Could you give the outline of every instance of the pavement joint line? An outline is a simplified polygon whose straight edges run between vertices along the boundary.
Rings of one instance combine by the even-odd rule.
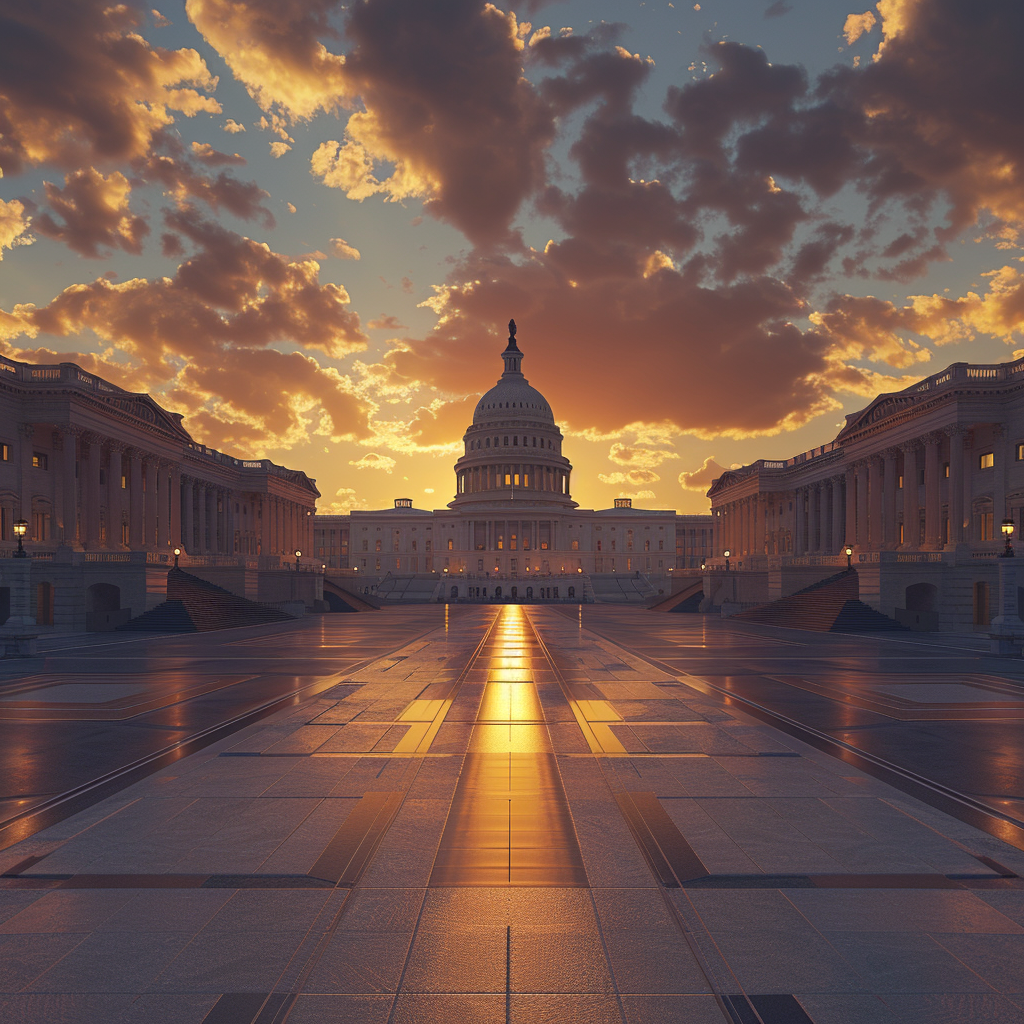
[[[133,783],[190,754],[194,753],[263,719],[291,704],[301,703],[301,694],[312,689],[314,696],[344,682],[344,677],[325,684],[322,677],[232,718],[196,732],[145,756],[23,810],[0,821],[0,851],[18,843],[39,831],[120,791]],[[439,626],[432,626],[411,638],[404,638],[392,651],[400,650],[435,631]],[[364,660],[343,673],[343,677],[361,671],[388,654]],[[30,823],[37,819],[35,827],[16,829],[18,823]]]
[[[717,686],[694,674],[670,673],[680,682],[706,696],[725,698],[724,704],[736,703],[755,717],[834,757],[837,749],[848,756],[839,758],[917,799],[974,827],[979,828],[1020,850],[1024,850],[1024,822],[987,805],[967,795],[911,771],[771,709],[741,694]],[[646,655],[623,643],[602,638],[665,673],[669,667],[658,659]]]

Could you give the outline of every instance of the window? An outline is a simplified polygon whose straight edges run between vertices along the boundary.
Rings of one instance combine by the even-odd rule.
[[[980,536],[979,539],[983,541],[990,541],[994,539],[994,513],[990,511],[988,512],[982,512],[979,517]]]
[[[898,479],[897,485],[898,489],[902,489],[904,484],[903,474],[899,474]],[[792,505],[790,503],[790,510],[792,509]]]
[[[944,463],[943,472],[944,478],[948,479],[950,475],[950,463]]]
[[[602,549],[602,540],[598,539],[596,543],[596,551],[601,553]]]
[[[382,541],[378,538],[375,542],[375,552],[380,552],[382,549]]]
[[[362,551],[367,553],[368,549],[368,540],[363,538],[362,543]],[[365,559],[364,564],[365,566]]]
[[[508,436],[503,437],[503,444],[504,446],[508,446],[509,442]]]
[[[579,550],[579,540],[574,538],[571,542],[571,549],[575,551]]]
[[[48,470],[48,457],[45,453],[33,452],[32,461],[33,468],[44,470]]]
[[[10,461],[10,446],[7,444],[0,444],[0,461]]]
[[[983,469],[994,468],[994,452],[988,452],[986,453],[982,453],[979,457],[979,468]]]
[[[450,551],[454,550],[453,549],[453,540],[452,538],[448,538],[447,543],[447,549]]]

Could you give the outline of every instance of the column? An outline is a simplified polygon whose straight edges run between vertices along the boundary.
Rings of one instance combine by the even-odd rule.
[[[170,519],[169,523],[171,547],[184,547],[182,540],[183,535],[182,520],[182,478],[180,465],[172,464],[170,471]]]
[[[144,522],[144,545],[147,550],[154,548],[156,543],[158,505],[157,504],[157,486],[158,464],[154,458],[146,457],[144,468],[145,488]]]
[[[900,445],[903,456],[903,475],[902,504],[904,539],[902,549],[916,549],[918,545],[919,517],[918,495],[917,446],[916,442]]]
[[[183,516],[183,547],[189,555],[199,553],[196,544],[194,530],[195,526],[194,519],[194,480],[189,476],[181,476],[182,484],[181,488]]]
[[[881,550],[883,545],[883,502],[884,460],[879,454],[868,459],[868,501],[869,505],[868,518],[869,529],[867,539],[867,544],[871,550]]]
[[[945,427],[945,432],[949,439],[950,455],[950,469],[948,490],[949,500],[949,544],[954,545],[966,540],[964,528],[965,511],[964,500],[964,478],[965,474],[964,457],[964,445],[966,438],[966,429],[958,424]]]
[[[123,508],[122,471],[122,458],[127,446],[117,441],[110,441],[108,447],[109,455],[107,481],[107,548],[111,550],[119,550],[123,549],[122,538]]]
[[[925,440],[925,549],[930,550],[937,550],[942,547],[941,524],[941,471],[940,454],[941,434],[931,433]]]
[[[83,464],[82,495],[85,518],[85,529],[83,539],[83,549],[96,550],[99,546],[99,521],[100,507],[99,482],[101,455],[101,447],[100,438],[91,434],[88,439],[88,461]]]
[[[266,556],[271,554],[272,545],[272,541],[269,500],[269,496],[261,496],[259,505],[260,515],[260,550],[262,555]],[[372,548],[373,535],[370,538]]]
[[[817,518],[818,542],[818,552],[824,554],[829,553],[828,526],[828,486],[826,481],[820,481],[817,486],[818,495]]]
[[[158,464],[157,475],[158,482],[157,497],[157,548],[164,551],[171,545],[170,524],[171,498],[169,465],[162,461]]]
[[[142,476],[142,453],[135,449],[131,449],[126,453],[125,467],[129,477],[129,499],[130,503],[129,518],[129,547],[133,550],[142,550],[145,545],[144,498]]]
[[[843,476],[835,475],[830,478],[832,501],[831,514],[831,553],[838,553],[843,545],[844,539],[844,531],[845,515],[842,488],[843,484]]]
[[[1007,516],[1007,510],[1005,497],[1006,493],[1007,457],[1006,431],[1002,424],[993,424],[993,443],[994,465],[992,472],[993,526],[993,536],[997,539],[1001,539],[1000,526],[1001,521]]]
[[[63,442],[62,460],[63,490],[63,544],[73,547],[78,547],[78,504],[77,451],[79,428],[69,424],[64,424],[59,427]]]
[[[30,423],[21,423],[19,427],[20,440],[21,472],[19,502],[15,517],[29,521],[29,532],[25,539],[32,539],[31,524],[33,486],[32,480],[35,425]]]
[[[198,514],[196,552],[205,555],[209,551],[207,538],[208,518],[207,493],[207,485],[201,479],[196,485],[198,496],[198,503],[197,508]]]
[[[805,530],[806,520],[804,502],[804,488],[798,487],[794,492],[795,530],[793,549],[794,555],[801,555],[805,553]]]
[[[899,491],[897,487],[899,450],[895,448],[888,448],[883,454],[884,463],[883,506],[883,540],[882,547],[886,550],[894,550],[898,544],[897,503]]]
[[[866,550],[869,545],[869,521],[868,467],[866,462],[862,461],[856,464],[855,469],[857,495],[856,499],[857,517],[856,527],[857,531],[855,544],[858,550]]]
[[[766,525],[765,521],[766,503],[763,497],[759,495],[754,500],[755,529],[754,534],[754,553],[760,556],[765,553]]]
[[[964,540],[969,542],[975,539],[973,517],[973,498],[974,476],[977,469],[977,464],[974,452],[974,437],[973,432],[966,432],[964,437],[963,452],[963,505],[964,527]]]
[[[856,487],[856,468],[851,465],[846,468],[845,479],[845,507],[846,519],[843,543],[849,546],[854,546],[856,541],[857,494]]]

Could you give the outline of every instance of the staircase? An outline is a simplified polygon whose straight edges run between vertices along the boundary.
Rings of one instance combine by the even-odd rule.
[[[589,582],[593,595],[593,600],[598,603],[635,604],[642,604],[656,593],[656,589],[645,575],[638,573],[627,574],[607,573],[605,574],[590,574]]]
[[[196,632],[256,625],[291,620],[293,616],[239,596],[177,568],[172,568],[167,574],[167,600],[119,627],[123,631],[168,632]]]
[[[776,601],[740,612],[731,617],[737,620],[791,628],[828,632],[904,631],[904,627],[859,600],[859,579],[855,569],[847,569]]]

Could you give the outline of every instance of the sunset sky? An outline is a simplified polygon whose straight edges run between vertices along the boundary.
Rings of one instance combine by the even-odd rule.
[[[160,0],[157,8],[86,0],[0,0],[0,351],[36,363],[70,359],[128,389],[151,392],[200,441],[236,455],[264,455],[317,478],[323,511],[389,507],[397,495],[428,509],[453,498],[453,464],[476,400],[499,376],[508,318],[516,318],[526,377],[550,400],[574,466],[573,497],[585,507],[607,507],[622,494],[647,507],[707,510],[706,488],[722,467],[795,454],[832,439],[847,414],[954,361],[1004,362],[1024,347],[1024,115],[1024,4],[1019,0],[884,0],[866,9],[835,0],[708,0],[699,4],[597,0],[508,5],[462,0]]]

